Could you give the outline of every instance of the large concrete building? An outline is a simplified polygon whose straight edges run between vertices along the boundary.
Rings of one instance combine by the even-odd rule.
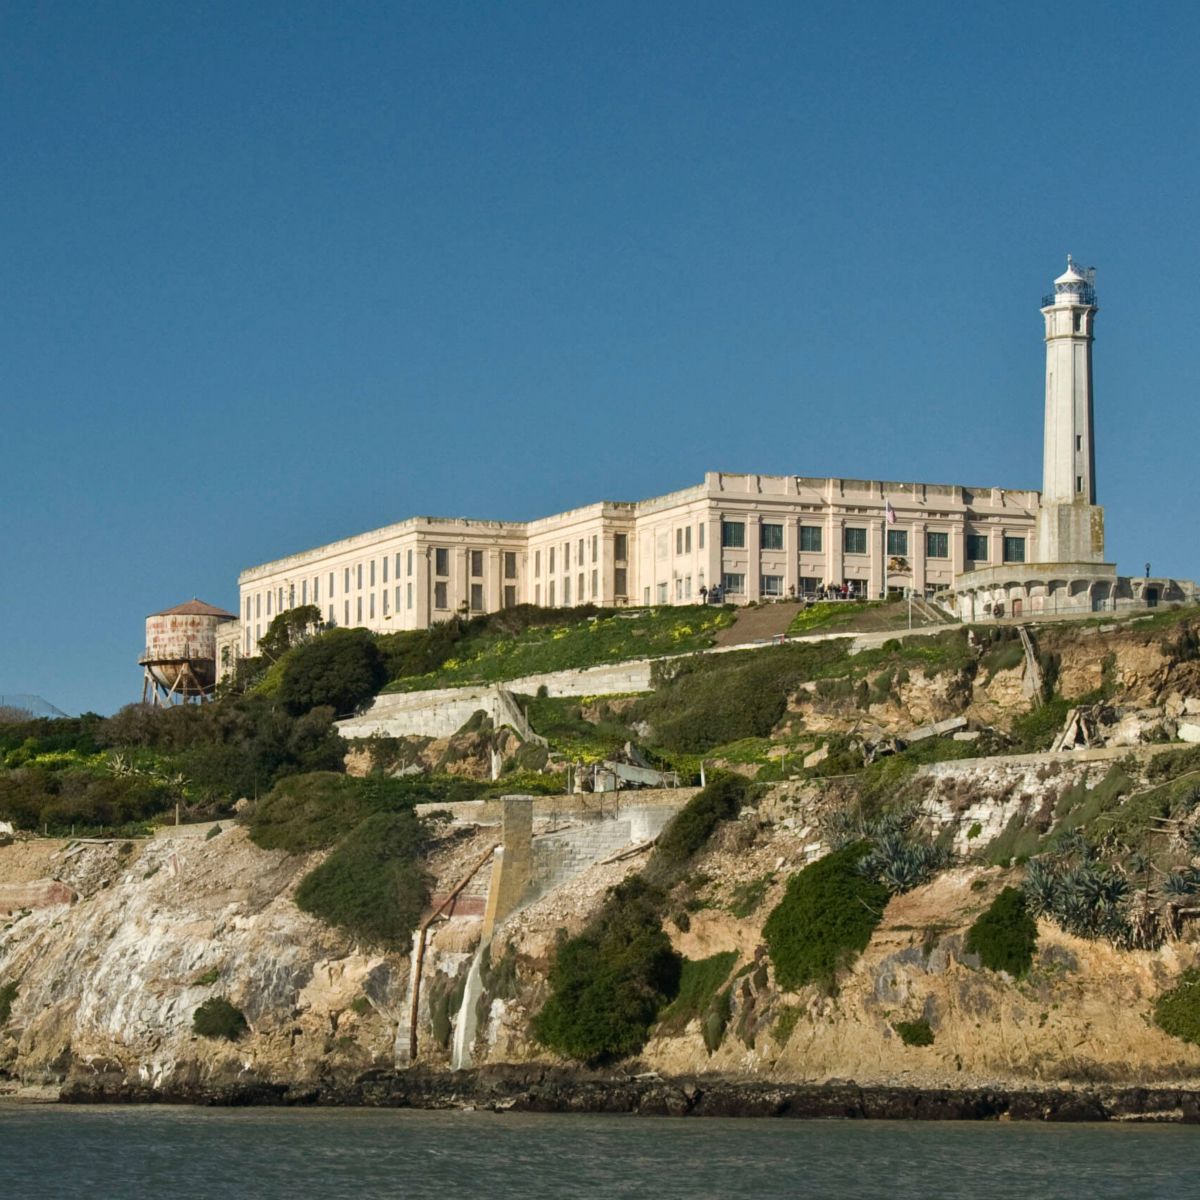
[[[417,517],[247,569],[241,575],[237,653],[252,654],[271,620],[285,609],[313,603],[330,625],[365,627],[378,632],[422,628],[460,612],[484,613],[523,603],[550,607],[691,604],[718,587],[723,600],[739,603],[809,594],[833,586],[866,598],[910,588],[923,595],[952,594],[964,617],[975,620],[1031,612],[1191,598],[1187,586],[1168,580],[1118,582],[1114,567],[1103,563],[1103,512],[1095,503],[1091,354],[1096,303],[1092,278],[1070,263],[1043,304],[1047,351],[1044,490],[711,472],[696,486],[638,502],[600,502],[526,523]],[[1030,563],[1059,565],[1058,572],[1030,571]]]

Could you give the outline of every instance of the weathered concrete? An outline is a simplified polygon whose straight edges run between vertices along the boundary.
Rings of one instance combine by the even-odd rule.
[[[491,881],[484,918],[483,940],[490,939],[496,927],[521,904],[529,889],[532,876],[532,846],[533,796],[504,796],[502,800],[502,846],[495,852]]]

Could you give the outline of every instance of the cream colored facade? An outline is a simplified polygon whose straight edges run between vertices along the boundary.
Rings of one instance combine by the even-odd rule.
[[[844,586],[866,598],[909,587],[924,595],[948,589],[957,574],[1032,557],[1037,492],[931,484],[709,472],[698,486],[635,503],[602,502],[526,523],[419,517],[248,569],[239,576],[242,654],[252,654],[273,617],[288,608],[315,603],[328,623],[382,632],[421,628],[459,613],[477,614],[525,603],[548,607],[696,604],[715,587],[733,604],[814,593],[820,586]]]

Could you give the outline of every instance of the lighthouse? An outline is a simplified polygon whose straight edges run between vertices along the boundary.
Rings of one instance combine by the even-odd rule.
[[[1043,563],[1102,563],[1104,558],[1104,511],[1096,502],[1092,360],[1095,316],[1098,310],[1092,269],[1081,269],[1068,254],[1066,271],[1054,280],[1054,291],[1043,298],[1041,310],[1044,320],[1046,355],[1043,463],[1043,487],[1037,519],[1036,561]]]

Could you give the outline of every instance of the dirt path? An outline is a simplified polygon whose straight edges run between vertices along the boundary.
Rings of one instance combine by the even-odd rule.
[[[744,608],[737,611],[733,624],[719,631],[714,643],[717,647],[739,645],[757,641],[766,641],[784,634],[792,620],[802,608],[798,602],[776,602],[752,608]]]

